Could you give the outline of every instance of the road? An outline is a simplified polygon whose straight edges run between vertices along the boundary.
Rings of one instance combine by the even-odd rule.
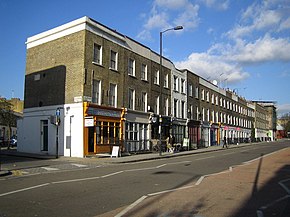
[[[232,166],[237,165],[290,146],[289,140],[284,142],[262,143],[239,148],[172,158],[125,164],[110,165],[106,164],[98,164],[95,159],[90,162],[86,161],[86,166],[79,166],[83,164],[72,162],[62,162],[53,160],[26,162],[22,165],[19,161],[16,166],[21,170],[30,169],[34,167],[43,169],[52,165],[58,166],[62,165],[69,169],[62,170],[50,171],[47,173],[36,173],[32,175],[24,175],[0,179],[0,217],[35,216],[51,217],[54,216],[97,216],[115,210],[122,210],[143,196],[172,189],[180,188],[195,182],[202,176],[209,174],[217,173],[225,170]],[[76,164],[76,169],[67,165]],[[9,167],[13,166],[10,161]]]

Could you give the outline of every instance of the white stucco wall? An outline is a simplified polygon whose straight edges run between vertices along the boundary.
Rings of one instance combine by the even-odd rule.
[[[60,117],[61,122],[58,128],[58,155],[62,156],[83,157],[83,108],[82,103],[78,103],[74,104],[66,105],[51,106],[27,109],[24,110],[23,119],[18,121],[18,144],[17,150],[20,152],[40,154],[47,155],[56,155],[56,138],[57,126],[53,125],[50,121],[50,117],[56,114],[56,110],[59,106],[61,108]],[[42,126],[41,121],[48,120],[48,150],[43,152],[42,148]],[[70,118],[72,115],[71,132],[71,150],[66,147],[66,140],[67,136],[70,136]]]

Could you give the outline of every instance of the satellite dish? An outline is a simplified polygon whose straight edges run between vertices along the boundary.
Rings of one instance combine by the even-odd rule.
[[[216,85],[218,84],[217,80],[213,80],[212,82],[215,86]]]

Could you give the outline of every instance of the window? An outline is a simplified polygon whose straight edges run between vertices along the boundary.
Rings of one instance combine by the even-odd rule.
[[[102,81],[98,80],[93,79],[92,96],[92,102],[97,104],[100,105],[101,103],[101,82]]]
[[[213,93],[212,95],[212,99],[211,100],[213,105],[215,102],[215,97]]]
[[[169,113],[169,100],[167,97],[165,100],[165,115],[167,115],[168,117]]]
[[[131,58],[129,58],[128,65],[128,74],[132,76],[135,76],[135,60]]]
[[[133,109],[134,111],[135,107],[135,90],[131,89],[129,89],[129,98],[128,96],[129,100],[129,104],[128,107],[129,109]]]
[[[192,98],[193,94],[193,88],[192,84],[189,84],[188,87],[188,92],[189,96],[191,96]]]
[[[173,107],[174,111],[174,115],[172,116],[177,117],[178,113],[178,100],[176,99],[174,99],[174,109]]]
[[[215,99],[216,104],[218,107],[218,96],[216,96]]]
[[[179,77],[175,76],[173,78],[173,89],[174,91],[178,91],[178,78]]]
[[[147,65],[146,64],[142,64],[141,67],[141,80],[143,80],[147,81]]]
[[[164,87],[167,88],[168,88],[168,74],[166,74],[164,78]]]
[[[208,103],[209,101],[209,92],[207,90],[206,95],[206,99]]]
[[[154,77],[154,84],[160,85],[159,84],[159,70],[157,70],[156,72],[155,70]]]
[[[197,98],[198,100],[199,96],[199,88],[197,87],[195,87],[195,98]]]
[[[110,62],[110,68],[114,70],[117,70],[118,58],[118,53],[112,50],[111,49]]]
[[[181,104],[181,110],[182,108],[181,114],[181,118],[183,118],[184,120],[185,116],[186,109],[185,106],[185,101],[182,101]]]
[[[203,88],[201,94],[201,99],[204,100],[205,100],[205,94]]]
[[[142,111],[147,112],[147,93],[146,92],[142,92],[141,99],[141,107]]]
[[[194,109],[193,105],[190,105],[190,119],[193,119],[194,117]]]
[[[160,103],[159,101],[160,101],[159,95],[157,98],[156,96],[156,101],[155,106],[156,104],[155,110],[157,114],[160,114],[160,105],[159,107]]]
[[[99,45],[94,43],[93,58],[93,63],[95,63],[101,65],[102,65],[102,46]]]
[[[117,85],[115,84],[110,83],[109,90],[109,106],[116,107],[117,107]]]
[[[181,93],[185,93],[185,80],[183,79],[181,79]]]

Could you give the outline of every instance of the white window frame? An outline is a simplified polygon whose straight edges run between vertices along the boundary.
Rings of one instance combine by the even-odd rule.
[[[93,79],[92,88],[92,102],[97,104],[100,105],[101,105],[101,80]]]
[[[128,108],[134,110],[135,110],[135,90],[131,88],[129,88],[128,95]]]
[[[96,43],[94,43],[93,54],[93,63],[95,64],[102,65],[102,46]]]
[[[154,77],[154,84],[159,85],[160,83],[160,73],[158,69],[156,72],[155,70]]]
[[[110,53],[110,69],[115,70],[117,71],[118,69],[118,52],[117,52],[113,50],[111,50]],[[114,55],[114,56],[112,55],[113,53]],[[113,64],[114,62],[114,66]]]
[[[194,85],[190,84],[188,86],[188,93],[191,98],[193,95],[193,86]]]
[[[167,73],[164,78],[164,87],[167,88],[169,87],[169,76]]]
[[[147,65],[145,64],[141,64],[141,80],[143,80],[147,81],[148,80],[147,76],[148,78]]]
[[[173,90],[178,92],[178,77],[174,75],[173,78]]]
[[[109,105],[113,107],[117,108],[117,84],[110,83],[109,88]],[[114,87],[114,90],[112,91],[111,87]]]
[[[181,77],[181,93],[185,93],[185,88],[186,90],[185,85],[185,79],[182,79]]]
[[[133,58],[129,58],[128,61],[128,75],[136,77],[135,76],[135,60]]]
[[[146,92],[142,92],[141,95],[141,101],[142,107],[142,111],[147,112],[148,107],[148,103],[147,99],[148,101],[147,96],[148,96]]]

